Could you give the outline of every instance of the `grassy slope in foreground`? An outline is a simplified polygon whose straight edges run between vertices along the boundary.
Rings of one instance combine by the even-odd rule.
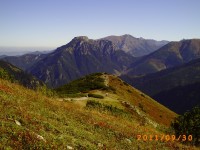
[[[139,134],[147,134],[148,129],[148,134],[159,135],[163,134],[163,132],[149,124],[140,126],[141,122],[134,115],[125,117],[112,114],[108,112],[100,111],[93,109],[87,109],[77,103],[66,101],[59,101],[55,98],[49,98],[37,92],[25,88],[14,83],[0,79],[0,149],[42,149],[42,148],[49,149],[67,149],[67,145],[76,149],[102,149],[106,147],[108,149],[133,149],[137,148],[146,149],[152,149],[156,147],[159,149],[174,149],[178,147],[185,147],[176,142],[145,141],[137,141],[136,136]],[[114,80],[112,84],[115,84]]]

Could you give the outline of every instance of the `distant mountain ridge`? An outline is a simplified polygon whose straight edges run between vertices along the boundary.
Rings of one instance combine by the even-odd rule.
[[[16,66],[25,71],[26,69],[30,68],[33,64],[37,63],[37,62],[47,56],[46,55],[46,54],[41,53],[43,52],[32,52],[34,53],[30,53],[19,56],[5,56],[0,59],[7,62],[8,62]]]
[[[177,42],[171,42],[168,44],[162,47],[158,50],[148,55],[133,63],[125,74],[127,74],[131,76],[134,76],[143,75],[156,72],[169,68],[177,66],[188,62],[195,59],[200,58],[200,39],[192,39],[190,40],[184,40]]]
[[[97,72],[106,72],[114,74],[118,74],[127,68],[134,60],[135,58],[121,50],[118,50],[116,46],[110,41],[106,40],[92,40],[85,36],[81,36],[79,37],[75,37],[72,41],[65,45],[58,48],[52,53],[46,55],[46,57],[42,59],[28,69],[28,71],[46,83],[51,87],[56,87],[67,83],[72,80],[77,79],[85,75]]]
[[[119,49],[123,50],[128,53],[135,57],[140,57],[151,53],[155,51],[170,42],[166,41],[158,41],[150,39],[138,38],[136,38],[130,35],[126,34],[125,35],[119,36],[109,36],[101,39],[105,39],[113,42],[117,47]]]
[[[0,55],[15,56],[19,56],[27,54],[33,53],[37,51],[40,53],[47,53],[51,52],[51,50],[55,49],[52,47],[14,47],[10,46],[4,47],[6,46],[0,46]]]
[[[38,80],[30,74],[26,73],[22,70],[18,68],[7,62],[1,61],[0,59],[0,78],[4,79],[5,80],[9,80],[9,81],[18,83],[28,88],[33,89],[37,89],[39,87],[44,86],[44,82],[43,84],[42,82]]]

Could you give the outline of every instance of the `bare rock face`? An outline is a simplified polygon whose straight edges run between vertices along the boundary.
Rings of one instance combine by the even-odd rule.
[[[119,73],[123,71],[134,61],[135,58],[121,50],[118,50],[116,46],[110,41],[106,40],[92,40],[85,36],[79,36],[81,37],[76,37],[72,39],[72,41],[65,45],[58,48],[52,53],[48,54],[45,58],[39,61],[27,71],[31,73],[37,77],[51,87],[57,87],[65,84],[75,79],[77,79],[85,75],[97,72],[105,72],[113,74],[117,72]]]
[[[119,36],[109,36],[102,39],[105,39],[111,41],[115,44],[117,48],[122,50],[130,54],[135,57],[140,57],[151,53],[155,51],[170,42],[166,41],[158,41],[150,39],[138,38],[136,38],[130,35],[126,34],[125,35]]]

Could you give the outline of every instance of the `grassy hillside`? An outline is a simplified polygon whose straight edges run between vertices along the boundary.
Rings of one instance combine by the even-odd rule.
[[[103,101],[112,101],[121,105],[122,102],[127,102],[137,108],[137,107],[150,116],[155,121],[165,125],[169,125],[171,120],[176,116],[175,113],[174,113],[158,103],[143,93],[135,89],[126,83],[115,76],[101,73],[97,73],[95,74],[89,75],[79,79],[71,82],[61,87],[56,89],[56,91],[61,97],[70,96],[70,94],[77,95],[85,96],[93,94],[98,95],[104,97],[105,100],[100,100]],[[164,119],[167,118],[166,120]]]
[[[80,93],[86,93],[92,90],[99,89],[100,89],[104,90],[108,88],[104,85],[104,79],[100,77],[103,74],[101,73],[94,73],[96,74],[89,75],[84,77],[77,80],[75,80],[71,82],[70,83],[60,87],[56,89],[55,89],[58,94],[59,95],[63,97],[70,96],[76,96],[81,95],[81,96],[85,95]]]
[[[162,105],[158,103],[140,91],[134,88],[118,78],[111,75],[112,76],[108,76],[109,78],[109,86],[114,88],[116,89],[115,93],[118,95],[120,100],[129,102],[130,103],[136,107],[138,107],[143,111],[147,114],[146,115],[160,124],[169,125],[171,121],[176,115],[176,114]]]
[[[39,92],[32,91],[14,83],[0,79],[0,149],[71,149],[125,149],[129,150],[134,149],[152,149],[156,148],[161,149],[166,149],[189,148],[176,142],[164,141],[157,140],[149,141],[137,140],[137,134],[158,135],[167,134],[164,126],[156,125],[156,127],[153,118],[161,123],[166,124],[170,121],[175,114],[140,92],[134,89],[114,76],[108,75],[102,75],[105,84],[113,87],[116,91],[111,91],[93,90],[88,92],[95,94],[103,95],[105,99],[101,99],[89,97],[85,100],[81,100],[64,98],[58,98],[54,97],[50,98],[45,96]],[[163,120],[157,118],[155,112],[162,116]],[[137,106],[134,110],[129,108],[133,105]],[[154,109],[154,113],[150,109]]]

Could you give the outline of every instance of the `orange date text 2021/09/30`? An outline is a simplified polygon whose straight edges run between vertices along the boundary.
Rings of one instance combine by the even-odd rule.
[[[192,135],[187,135],[189,136],[183,135],[178,135],[180,136],[172,135],[147,135],[143,134],[145,135],[138,134],[137,136],[137,140],[148,141],[167,141],[165,142],[170,141],[192,141]]]

